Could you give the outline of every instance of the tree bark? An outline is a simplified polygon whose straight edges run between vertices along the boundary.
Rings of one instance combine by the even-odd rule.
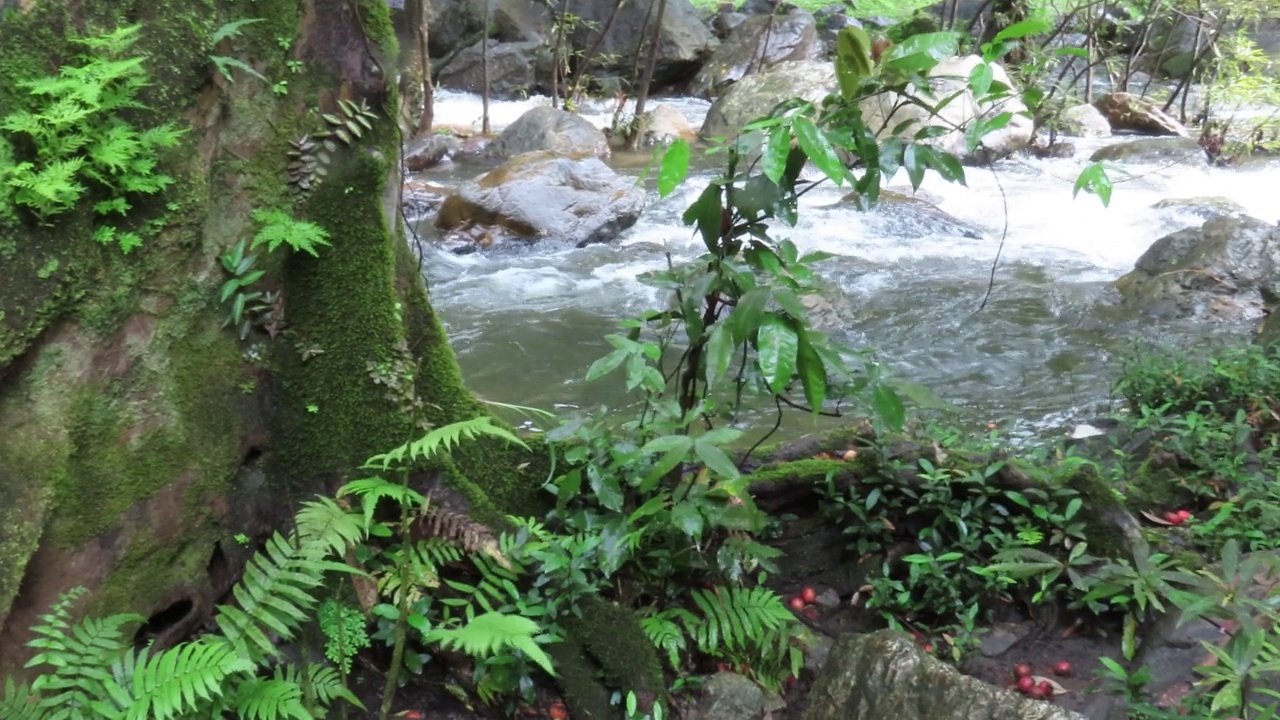
[[[660,47],[662,27],[666,6],[666,0],[658,0],[655,22],[644,72],[639,84],[635,112],[635,119],[627,141],[628,148],[634,150],[638,145],[640,138],[638,119],[644,113]]]

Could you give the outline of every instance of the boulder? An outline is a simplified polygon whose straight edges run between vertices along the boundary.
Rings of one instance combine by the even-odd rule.
[[[816,103],[837,90],[834,66],[831,62],[809,61],[793,61],[780,63],[761,73],[750,75],[732,85],[716,99],[708,111],[700,132],[704,138],[710,138],[734,135],[747,123],[767,114],[779,103],[795,96]]]
[[[805,720],[844,720],[857,718],[907,720],[1085,720],[1081,715],[992,686],[969,676],[919,650],[905,634],[888,630],[870,634],[844,634],[838,638],[808,697]]]
[[[401,211],[407,221],[412,223],[425,218],[436,212],[445,199],[453,192],[452,188],[416,179],[405,181],[402,187],[401,200]]]
[[[1141,138],[1124,141],[1105,146],[1095,151],[1090,158],[1090,162],[1117,162],[1146,164],[1167,163],[1204,164],[1208,162],[1208,157],[1197,141],[1189,138],[1171,137],[1163,138]]]
[[[443,202],[435,223],[448,240],[466,239],[488,244],[510,239],[533,241],[544,238],[571,243],[577,246],[609,241],[636,222],[645,203],[645,193],[630,179],[619,176],[597,157],[569,158],[546,151],[521,154],[459,188]]]
[[[1189,137],[1187,129],[1178,121],[1163,111],[1158,105],[1140,96],[1124,92],[1117,92],[1104,95],[1095,101],[1094,105],[1109,122],[1113,130],[1131,131],[1151,135],[1167,135],[1181,137]]]
[[[488,148],[488,152],[492,157],[509,158],[526,152],[547,151],[560,155],[575,156],[593,156],[607,158],[610,154],[608,140],[599,128],[576,114],[544,104],[528,110],[504,130]]]
[[[955,130],[933,140],[936,145],[959,158],[983,161],[1003,157],[1026,146],[1032,137],[1033,123],[1021,101],[1014,96],[995,102],[978,103],[966,90],[944,107],[938,119],[930,119],[928,111],[893,94],[876,96],[863,102],[863,114],[869,126],[883,137],[902,123],[907,123],[902,135],[911,136],[926,123],[953,127],[972,121],[975,117],[989,118],[1006,111],[1015,113],[1012,120],[1003,128],[987,135],[982,145],[973,153],[968,153],[962,130]],[[837,90],[834,67],[831,62],[794,61],[780,63],[762,73],[751,75],[732,85],[714,102],[700,132],[706,138],[732,135],[748,122],[768,114],[778,103],[795,96],[817,103]],[[917,95],[922,101],[935,103],[965,86],[970,70],[982,60],[975,56],[943,60],[931,72],[932,88]],[[1013,86],[1002,68],[996,64],[993,68],[996,80]]]
[[[1235,201],[1225,197],[1210,196],[1208,197],[1178,198],[1162,200],[1152,205],[1153,209],[1161,210],[1176,215],[1189,215],[1203,221],[1216,217],[1243,217],[1248,215],[1247,210]]]
[[[736,27],[745,21],[749,15],[733,10],[731,5],[725,5],[709,20],[709,25],[717,39],[722,40],[727,39]]]
[[[1106,117],[1094,106],[1089,104],[1080,104],[1064,109],[1057,118],[1057,131],[1064,135],[1076,137],[1110,137],[1112,133],[1112,128]]]
[[[686,117],[676,108],[667,104],[659,104],[641,115],[637,120],[642,145],[647,146],[665,145],[679,139],[691,142],[697,139],[697,131]]]
[[[536,40],[502,43],[494,39],[488,39],[488,63],[490,96],[499,99],[510,99],[523,97],[537,89],[537,79],[550,77],[550,54],[544,43]],[[446,65],[439,69],[437,86],[479,94],[483,91],[483,72],[480,41],[459,53]]]
[[[983,237],[982,231],[958,219],[942,210],[932,202],[906,193],[885,189],[880,192],[878,202],[866,211],[884,220],[890,233],[896,236],[909,237],[933,237],[946,235],[977,239]],[[857,193],[851,193],[840,200],[838,204],[852,206],[859,210],[863,210],[858,204]]]
[[[1000,64],[992,64],[993,80],[1010,88],[1010,96],[995,100],[979,102],[968,90],[967,81],[973,69],[983,61],[977,55],[945,58],[930,71],[930,88],[910,93],[914,98],[931,106],[960,93],[946,104],[936,118],[931,118],[929,110],[914,103],[904,103],[901,96],[889,94],[872,97],[863,103],[863,115],[869,127],[883,135],[905,122],[910,123],[900,134],[909,138],[925,126],[958,128],[979,119],[988,119],[1005,112],[1013,113],[1012,119],[1002,128],[987,134],[978,148],[972,152],[967,149],[964,130],[955,129],[933,140],[936,146],[963,160],[986,162],[1007,156],[1027,146],[1033,136],[1034,124],[1026,107],[1018,97],[1018,89]]]
[[[1134,270],[1119,279],[1116,284],[1125,302],[1162,314],[1186,317],[1232,320],[1259,318],[1280,298],[1280,228],[1254,218],[1214,217],[1198,228],[1187,228],[1160,238],[1138,259]]]
[[[433,134],[422,138],[415,139],[408,144],[404,152],[404,161],[405,169],[409,172],[420,172],[439,164],[461,148],[461,142],[457,137],[447,134]]]
[[[748,678],[733,672],[719,672],[708,679],[704,686],[694,714],[699,720],[758,720],[763,717],[765,710],[765,694],[760,686]]]
[[[727,40],[718,47],[695,77],[689,91],[696,95],[714,97],[729,85],[751,74],[756,73],[782,62],[818,59],[823,53],[814,16],[803,10],[795,9],[785,15],[757,15],[749,17],[735,27]]]
[[[633,0],[624,4],[614,13],[615,3],[598,1],[574,4],[573,11],[579,17],[570,39],[572,47],[581,48],[597,47],[592,71],[616,72],[630,78],[639,43],[647,44],[658,0]],[[689,80],[718,43],[689,0],[667,0],[659,35],[658,52],[653,79],[655,88],[662,88]],[[599,38],[599,32],[607,25],[608,29],[603,38]]]

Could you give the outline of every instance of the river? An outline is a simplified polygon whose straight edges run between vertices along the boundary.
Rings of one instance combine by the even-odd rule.
[[[1132,268],[1138,257],[1160,236],[1200,222],[1189,213],[1151,208],[1158,200],[1207,196],[1228,197],[1270,223],[1280,219],[1280,163],[1258,164],[1245,169],[1175,166],[1127,166],[1130,176],[1117,183],[1110,208],[1084,193],[1073,200],[1072,184],[1098,141],[1076,141],[1079,151],[1073,159],[1008,159],[989,170],[968,167],[966,187],[929,177],[922,188],[941,209],[982,230],[982,238],[931,234],[894,218],[829,207],[844,191],[827,185],[803,197],[798,226],[782,231],[804,251],[824,249],[839,256],[819,266],[837,304],[851,315],[837,334],[849,344],[877,349],[877,357],[899,376],[927,386],[972,422],[998,421],[1017,437],[1045,436],[1107,411],[1121,359],[1145,343],[1181,344],[1227,342],[1253,331],[1255,324],[1211,327],[1203,323],[1155,318],[1119,307],[1111,282]],[[546,240],[524,250],[460,255],[430,251],[424,263],[434,306],[442,316],[469,385],[482,397],[550,409],[616,407],[627,402],[618,375],[589,384],[582,381],[590,363],[611,349],[602,339],[618,320],[661,305],[661,297],[635,280],[639,273],[665,266],[667,251],[677,259],[698,255],[702,245],[678,217],[708,182],[711,172],[698,172],[675,194],[659,201],[655,192],[642,219],[612,244],[579,249]],[[480,104],[477,96],[445,91],[437,95],[436,123],[479,126]],[[492,103],[491,120],[496,132],[543,99]],[[460,165],[434,169],[423,176],[433,182],[455,184],[479,172],[477,168]],[[708,104],[683,97],[669,101],[699,126]],[[638,177],[645,159],[621,156],[612,163],[619,172]],[[583,107],[583,115],[602,127],[609,123],[612,106]],[[1004,239],[990,300],[981,308],[1003,233]],[[787,423],[792,432],[804,431],[809,421],[800,417]],[[906,185],[902,173],[889,184]],[[418,230],[430,237],[429,221]]]

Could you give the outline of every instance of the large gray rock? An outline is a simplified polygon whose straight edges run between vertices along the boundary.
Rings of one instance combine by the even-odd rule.
[[[714,97],[729,85],[751,74],[760,72],[781,62],[818,59],[823,52],[814,16],[803,10],[796,9],[785,15],[757,15],[749,17],[735,27],[726,41],[719,46],[693,80],[690,90],[693,94]]]
[[[1116,284],[1126,302],[1162,314],[1189,317],[1235,320],[1261,317],[1280,297],[1280,228],[1254,218],[1214,217],[1200,227],[1181,230],[1159,239],[1139,258],[1133,271],[1120,278]]]
[[[573,113],[549,106],[538,106],[527,111],[505,129],[488,149],[491,157],[510,158],[526,152],[546,151],[569,156],[593,156],[606,158],[611,154],[608,141],[603,132],[590,122]]]
[[[664,103],[656,106],[642,114],[636,121],[642,146],[649,147],[669,144],[679,139],[691,142],[697,139],[697,131],[686,117],[677,108]]]
[[[1191,135],[1183,124],[1162,110],[1160,106],[1148,99],[1125,92],[1113,92],[1100,97],[1092,103],[1108,121],[1113,130],[1126,130],[1152,135],[1186,137]]]
[[[543,238],[567,242],[578,246],[609,241],[636,222],[645,204],[645,194],[632,180],[618,175],[596,157],[570,158],[547,152],[521,154],[459,188],[443,202],[435,222],[449,243],[460,241],[486,246],[508,240],[535,241]]]
[[[731,672],[719,672],[710,678],[705,684],[694,714],[699,720],[758,720],[763,717],[765,705],[765,695],[761,687],[747,677]]]
[[[795,61],[780,63],[762,73],[750,75],[729,87],[710,107],[699,133],[705,138],[736,135],[745,124],[767,114],[779,103],[795,96],[816,103],[837,90],[834,65],[824,61]]]
[[[1057,118],[1057,129],[1061,134],[1076,137],[1110,137],[1112,133],[1112,127],[1104,115],[1095,107],[1089,104],[1080,104],[1064,109]]]
[[[527,41],[504,43],[491,39],[487,41],[488,47],[489,88],[491,97],[501,99],[520,98],[537,89],[538,78],[550,78],[550,56],[545,44],[540,41]],[[439,71],[438,87],[460,90],[478,94],[483,91],[483,66],[481,54],[481,43],[477,42],[456,55],[450,62]]]
[[[956,218],[927,200],[908,193],[882,188],[876,204],[870,208],[861,208],[857,193],[852,193],[842,198],[837,205],[846,205],[875,216],[884,223],[883,230],[896,237],[913,238],[947,236],[957,236],[979,240],[983,235],[981,230]]]
[[[1207,156],[1196,140],[1190,138],[1174,137],[1162,137],[1158,138],[1139,138],[1120,142],[1105,146],[1094,152],[1090,159],[1091,162],[1116,162],[1146,164],[1165,164],[1174,163],[1196,165],[1202,165],[1208,162]]]
[[[956,669],[922,652],[902,633],[890,631],[864,635],[846,634],[838,638],[808,697],[807,720],[1085,720],[1082,716],[1045,702],[1032,700],[961,674]]]
[[[608,31],[599,43],[592,68],[630,75],[639,44],[644,41],[646,47],[652,32],[652,17],[656,15],[657,0],[632,0],[623,4],[611,21],[615,3],[598,0],[573,4],[572,11],[579,17],[571,37],[573,47],[586,48],[594,46],[601,30],[608,24]],[[688,80],[716,46],[717,41],[689,0],[667,0],[660,32],[653,84],[659,88]]]
[[[999,99],[979,101],[968,89],[968,78],[975,67],[983,62],[977,55],[945,58],[929,71],[930,87],[926,90],[910,91],[911,96],[932,108],[955,95],[933,118],[930,109],[903,100],[900,95],[888,94],[873,97],[863,103],[863,115],[870,128],[883,135],[905,122],[910,123],[900,134],[910,138],[925,126],[946,127],[950,131],[932,141],[936,146],[961,159],[984,162],[1005,157],[1025,147],[1033,136],[1034,124],[1025,105],[1018,96],[1018,89],[1000,64],[992,64],[993,80],[1010,88],[1010,96]],[[1012,119],[1003,127],[984,136],[981,146],[971,153],[967,147],[963,127],[979,119],[989,119],[1005,112],[1013,113]]]

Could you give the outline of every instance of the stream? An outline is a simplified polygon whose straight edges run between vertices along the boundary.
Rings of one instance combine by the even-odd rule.
[[[1000,422],[1015,437],[1043,437],[1107,411],[1121,359],[1145,343],[1202,345],[1235,340],[1255,327],[1153,318],[1119,306],[1112,285],[1159,236],[1202,222],[1188,212],[1152,209],[1159,200],[1211,196],[1230,198],[1264,221],[1280,220],[1280,162],[1256,163],[1241,169],[1126,165],[1127,178],[1116,175],[1111,207],[1084,193],[1073,200],[1072,185],[1094,148],[1116,140],[1073,140],[1078,150],[1074,158],[1044,160],[1016,157],[999,162],[994,170],[966,168],[967,186],[952,185],[930,174],[920,194],[951,215],[982,230],[980,238],[936,234],[892,216],[829,207],[846,192],[827,183],[803,197],[797,227],[777,229],[803,252],[820,249],[838,256],[818,265],[833,302],[848,318],[834,334],[849,345],[876,349],[878,359],[900,377],[927,386],[971,422]],[[703,245],[678,218],[713,175],[699,170],[670,197],[659,200],[650,179],[651,202],[639,222],[612,244],[577,248],[548,239],[521,250],[456,255],[430,249],[423,260],[433,305],[441,315],[469,386],[483,398],[559,411],[623,406],[628,402],[619,373],[590,384],[583,380],[590,363],[611,349],[602,338],[622,319],[662,305],[663,297],[637,281],[638,273],[665,267],[667,251],[677,260],[696,257]],[[436,123],[479,127],[479,97],[445,90],[436,99]],[[544,98],[492,103],[490,117],[496,133]],[[485,170],[474,165],[446,164],[421,175],[433,183],[457,184]],[[699,126],[709,104],[693,98],[665,99]],[[623,175],[640,176],[650,156],[616,155],[610,163]],[[584,117],[604,128],[611,121],[612,103],[579,108]],[[772,406],[747,413],[746,424],[772,425]],[[787,434],[811,428],[813,422],[796,414]],[[998,250],[999,257],[990,298],[982,308]],[[424,237],[434,237],[429,218],[416,229]],[[889,186],[906,186],[905,172],[889,181]]]

